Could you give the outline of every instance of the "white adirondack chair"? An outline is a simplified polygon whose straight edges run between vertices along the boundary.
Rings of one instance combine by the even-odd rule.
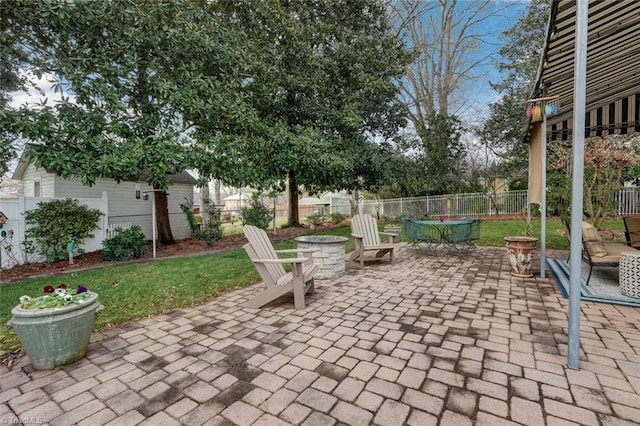
[[[247,308],[259,308],[289,292],[293,292],[295,309],[305,309],[305,296],[306,292],[313,293],[314,289],[314,277],[318,267],[313,262],[312,254],[313,250],[307,249],[275,250],[265,231],[254,226],[244,225],[244,233],[250,243],[243,246],[264,282],[266,288],[244,304]],[[278,253],[297,253],[299,257],[278,258]],[[285,272],[283,264],[291,264],[291,272]]]
[[[387,252],[390,256],[390,262],[394,262],[394,247],[395,239],[399,236],[396,234],[379,232],[378,227],[377,220],[372,216],[364,214],[355,214],[351,221],[351,227],[352,235],[355,240],[356,249],[352,254],[350,259],[354,261],[360,261],[360,266],[364,268],[365,254],[366,251],[376,251],[375,258],[382,258]],[[388,237],[388,242],[383,244],[379,235],[384,235]]]

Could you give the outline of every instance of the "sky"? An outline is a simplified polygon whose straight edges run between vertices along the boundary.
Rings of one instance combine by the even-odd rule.
[[[488,104],[496,101],[499,95],[491,89],[490,83],[498,83],[502,79],[496,65],[500,60],[499,52],[504,42],[503,33],[517,25],[520,18],[524,17],[530,4],[529,0],[402,0],[398,9],[398,23],[415,22],[408,17],[410,9],[420,17],[414,27],[405,27],[402,32],[407,48],[412,49],[414,44],[420,46],[416,50],[423,53],[416,64],[412,66],[411,77],[406,80],[403,89],[412,90],[411,78],[419,84],[424,80],[427,87],[434,83],[429,75],[439,64],[437,45],[442,25],[442,4],[446,9],[455,6],[451,21],[451,45],[461,42],[461,46],[449,48],[459,63],[454,67],[458,72],[462,71],[463,78],[456,82],[456,92],[449,97],[449,113],[458,116],[466,123],[472,124],[478,122],[489,113]],[[465,70],[474,63],[473,68]],[[425,72],[427,66],[431,69]],[[425,88],[423,95],[427,95]]]
[[[495,102],[498,98],[498,94],[492,90],[489,83],[491,82],[495,83],[501,80],[501,76],[496,66],[496,61],[500,59],[498,52],[502,45],[503,41],[500,36],[505,31],[517,24],[518,20],[526,14],[528,6],[528,1],[519,1],[508,0],[497,2],[496,8],[501,9],[500,13],[488,19],[487,24],[491,31],[487,31],[487,36],[481,45],[483,55],[492,54],[493,58],[491,62],[487,63],[480,71],[484,76],[474,83],[473,92],[470,93],[472,104],[476,106],[468,111],[475,117],[470,117],[471,121],[476,121],[475,118],[484,117],[488,112],[488,104]],[[468,0],[472,2],[475,0]]]
[[[498,16],[491,18],[490,23],[501,33],[511,28],[526,14],[528,6],[528,2],[518,1],[506,1],[505,4],[509,6]],[[497,35],[487,39],[487,46],[492,46],[496,54],[500,47],[502,42]],[[500,79],[500,74],[494,65],[493,66],[488,67],[488,80],[495,82]],[[487,91],[493,95],[491,101],[495,100],[496,94],[487,86]]]
[[[30,81],[37,82],[36,87],[45,94],[43,96],[37,89],[32,89],[27,92],[16,92],[12,94],[12,99],[9,105],[16,108],[26,104],[32,105],[41,101],[42,99],[47,98],[49,104],[50,104],[61,99],[61,94],[55,93],[51,87],[51,85],[48,81],[51,77],[51,75],[44,74],[39,81],[35,76],[31,75]]]

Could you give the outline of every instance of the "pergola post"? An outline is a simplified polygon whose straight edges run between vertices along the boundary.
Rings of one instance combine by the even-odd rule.
[[[578,0],[576,14],[575,51],[574,76],[573,129],[573,157],[571,211],[570,274],[568,333],[568,367],[572,369],[579,369],[580,334],[581,263],[583,199],[584,165],[585,115],[586,105],[586,86],[588,11],[588,0]]]

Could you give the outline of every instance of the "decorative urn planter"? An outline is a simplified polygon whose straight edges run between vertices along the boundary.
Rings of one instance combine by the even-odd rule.
[[[12,309],[12,318],[7,325],[15,329],[20,341],[36,370],[47,370],[71,363],[83,357],[86,351],[92,332],[96,314],[105,308],[99,302],[97,293],[89,292],[89,296],[80,303],[60,307],[40,309],[24,309],[19,305]]]
[[[525,236],[511,236],[505,238],[508,255],[512,269],[511,274],[517,277],[532,277],[532,261],[537,245],[538,238]]]

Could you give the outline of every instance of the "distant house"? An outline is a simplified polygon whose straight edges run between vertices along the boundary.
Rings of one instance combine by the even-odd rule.
[[[251,202],[251,193],[239,193],[228,196],[223,199],[224,206],[223,210],[227,210],[238,211],[244,207],[248,207]]]
[[[40,168],[36,168],[30,160],[29,153],[33,146],[27,144],[11,179],[22,181],[22,190],[25,197],[44,198],[102,198],[105,191],[108,199],[108,225],[124,223],[129,223],[140,226],[148,239],[152,239],[152,203],[150,197],[145,197],[145,192],[153,189],[145,182],[122,182],[118,183],[112,179],[100,179],[91,187],[85,186],[78,180],[68,180]],[[196,179],[187,172],[169,175],[171,185],[168,191],[168,203],[171,226],[174,238],[179,239],[190,237],[190,230],[185,216],[180,207],[186,199],[193,200]]]

